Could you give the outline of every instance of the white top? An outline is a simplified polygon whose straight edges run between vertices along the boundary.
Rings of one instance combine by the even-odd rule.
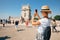
[[[45,28],[50,26],[50,20],[47,18],[43,18],[38,21],[41,23],[38,27],[38,33],[43,33]]]

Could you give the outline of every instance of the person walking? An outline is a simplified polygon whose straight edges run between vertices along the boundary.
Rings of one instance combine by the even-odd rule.
[[[19,22],[20,21],[15,21],[15,29],[17,30]]]
[[[43,18],[38,20],[37,22],[34,22],[32,18],[32,24],[39,25],[37,30],[38,32],[36,36],[36,39],[34,40],[50,40],[51,32],[50,23],[50,19],[48,18],[48,14],[51,13],[51,12],[48,6],[47,5],[43,6],[42,5],[41,11]]]
[[[25,22],[26,26],[27,28],[29,24],[29,20],[28,20]]]
[[[56,32],[57,32],[56,25],[56,20],[54,18],[52,21],[52,32]],[[54,31],[54,30],[55,30],[56,31]]]
[[[5,19],[2,20],[3,27],[5,27],[5,23],[6,23]]]

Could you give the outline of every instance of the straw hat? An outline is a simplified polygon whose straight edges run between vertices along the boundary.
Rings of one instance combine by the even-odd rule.
[[[51,13],[51,12],[50,8],[46,5],[44,6],[42,6],[41,11],[42,12],[46,12]]]

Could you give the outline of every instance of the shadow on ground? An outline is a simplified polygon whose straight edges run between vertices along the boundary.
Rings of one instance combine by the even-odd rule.
[[[26,29],[19,29],[21,30],[16,30],[19,31],[24,31]]]
[[[59,32],[60,32],[60,31],[56,31]]]
[[[56,31],[52,32],[54,33],[60,33],[60,30]]]
[[[12,37],[5,36],[4,37],[0,37],[0,40],[4,40],[9,39]]]

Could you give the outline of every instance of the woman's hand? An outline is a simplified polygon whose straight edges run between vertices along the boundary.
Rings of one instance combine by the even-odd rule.
[[[32,25],[40,25],[40,22],[38,21],[34,22],[32,19]]]

